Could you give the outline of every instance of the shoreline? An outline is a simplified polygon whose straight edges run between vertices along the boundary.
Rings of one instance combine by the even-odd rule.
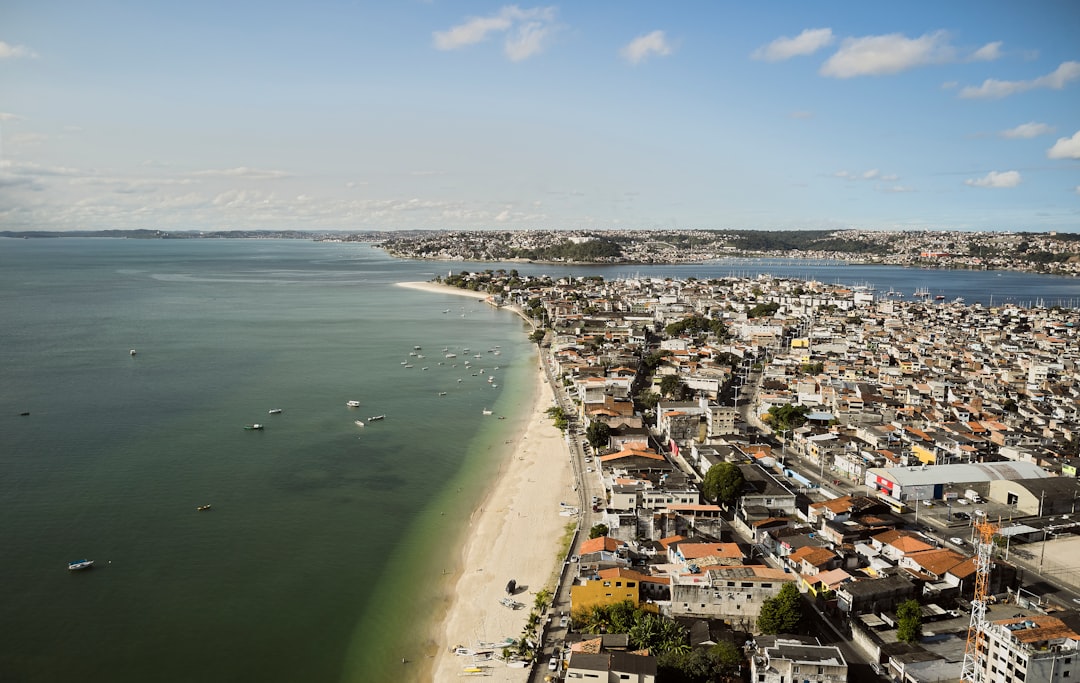
[[[451,650],[459,645],[474,649],[479,643],[493,643],[521,636],[538,590],[553,589],[562,559],[558,556],[567,524],[576,522],[576,517],[561,515],[561,502],[574,500],[572,476],[564,435],[546,414],[555,397],[535,354],[531,357],[532,369],[526,371],[524,391],[531,391],[531,398],[520,414],[510,418],[515,421],[498,457],[498,470],[478,505],[470,514],[456,564],[460,568],[444,583],[438,604],[446,607],[435,615],[426,641],[434,644],[434,652],[425,661],[418,680],[455,680],[465,667],[475,665],[472,657],[454,655]],[[482,663],[493,680],[520,683],[527,682],[532,668],[511,668],[497,660]],[[396,283],[401,287],[486,299],[478,293],[429,282]],[[526,605],[515,611],[500,604],[508,580],[514,579],[519,587],[513,599]]]
[[[483,302],[487,302],[490,296],[484,293],[433,282],[408,281],[410,282],[397,282],[396,286],[435,293],[449,294],[466,297]]]

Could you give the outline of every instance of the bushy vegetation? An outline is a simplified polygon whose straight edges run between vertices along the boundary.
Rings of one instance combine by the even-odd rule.
[[[793,582],[787,582],[774,597],[764,599],[757,622],[758,629],[765,634],[772,635],[784,633],[796,633],[801,623],[802,615],[802,599],[798,589]]]
[[[702,494],[708,500],[729,506],[735,503],[741,495],[743,486],[745,482],[743,473],[739,467],[732,463],[722,462],[714,465],[707,471],[702,483]]]

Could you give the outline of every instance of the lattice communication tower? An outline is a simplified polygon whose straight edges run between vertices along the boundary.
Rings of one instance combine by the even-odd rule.
[[[985,616],[987,607],[990,575],[994,546],[993,539],[999,527],[988,519],[982,510],[976,512],[977,522],[974,526],[977,547],[975,585],[974,595],[971,605],[971,616],[960,680],[969,683],[986,683],[986,655],[984,630]]]

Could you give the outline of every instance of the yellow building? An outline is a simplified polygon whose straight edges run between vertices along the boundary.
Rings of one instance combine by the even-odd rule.
[[[572,585],[571,590],[571,612],[597,604],[604,605],[613,605],[629,600],[637,608],[640,603],[640,583],[636,580],[619,577],[598,578],[588,580],[582,585]]]

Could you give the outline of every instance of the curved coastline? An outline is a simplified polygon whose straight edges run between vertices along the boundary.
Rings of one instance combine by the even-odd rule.
[[[474,647],[481,642],[497,642],[509,637],[520,637],[537,591],[553,587],[553,580],[562,561],[558,554],[565,527],[575,519],[560,515],[562,501],[573,500],[572,481],[568,449],[562,435],[545,412],[553,403],[553,393],[539,364],[526,375],[531,377],[531,397],[515,416],[499,462],[499,469],[477,508],[470,514],[455,572],[444,586],[445,598],[437,601],[446,609],[432,615],[431,638],[435,651],[417,668],[418,680],[450,680],[458,677],[462,668],[471,664],[470,658],[455,656],[450,650],[459,645]],[[496,680],[527,682],[530,669],[511,669],[496,661],[491,663]],[[477,293],[435,283],[409,283],[398,285],[440,293],[482,298]],[[521,586],[515,599],[527,607],[514,611],[500,604],[507,581],[512,578]]]

